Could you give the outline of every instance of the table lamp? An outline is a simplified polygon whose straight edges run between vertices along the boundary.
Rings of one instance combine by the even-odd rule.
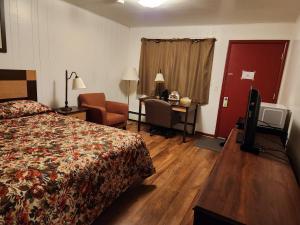
[[[126,72],[125,71],[123,78],[122,76],[122,80],[127,81],[128,86],[127,87],[128,103],[129,106],[130,89],[130,85],[131,81],[139,81],[139,79],[137,71],[135,68],[131,67],[132,68],[128,68]]]
[[[164,85],[163,83],[165,82],[163,74],[162,75],[161,70],[158,74],[157,72],[155,79],[156,85],[155,95],[159,97],[161,97],[162,91],[163,93]]]
[[[70,80],[75,74],[75,78],[73,80],[72,89],[75,90],[81,89],[85,89],[86,87],[82,79],[78,76],[76,72],[72,72],[69,76],[68,73],[68,72],[66,69],[65,76],[65,88],[66,86],[65,93],[65,107],[60,109],[63,111],[72,111],[72,108],[68,106],[68,80]]]

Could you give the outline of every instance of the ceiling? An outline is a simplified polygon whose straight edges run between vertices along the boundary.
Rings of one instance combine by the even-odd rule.
[[[235,24],[252,23],[275,22],[295,22],[300,12],[300,0],[165,0],[164,4],[156,8],[144,8],[137,3],[138,0],[125,0],[125,4],[118,3],[116,0],[63,0],[73,4],[102,16],[110,19],[129,27],[154,26],[202,25],[205,24]]]

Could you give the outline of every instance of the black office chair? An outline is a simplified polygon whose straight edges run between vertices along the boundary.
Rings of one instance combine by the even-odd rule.
[[[145,105],[146,115],[146,122],[151,125],[150,131],[150,135],[157,134],[161,134],[167,138],[172,137],[175,133],[173,129],[172,129],[175,124],[179,122],[180,122],[180,116],[178,112],[173,112],[171,104],[165,101],[157,99],[148,99],[144,101]]]

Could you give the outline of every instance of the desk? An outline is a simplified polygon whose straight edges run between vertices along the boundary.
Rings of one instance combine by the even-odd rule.
[[[195,134],[195,131],[197,119],[197,115],[199,103],[196,103],[192,102],[191,104],[187,105],[183,105],[178,102],[174,101],[172,101],[168,102],[172,105],[172,109],[173,111],[180,112],[185,114],[185,118],[183,124],[184,124],[183,137],[183,142],[186,142],[187,126],[190,125],[193,127],[193,134]],[[142,109],[142,105],[143,105],[145,100],[148,99],[152,99],[155,97],[142,97],[144,98],[139,98],[139,104],[138,123],[138,131],[140,131],[141,123]],[[194,112],[194,118],[192,123],[189,123],[188,121],[188,117],[190,112]]]
[[[194,209],[194,225],[275,225],[300,225],[300,190],[292,170],[288,162],[284,163],[279,161],[269,155],[257,155],[241,151],[240,145],[236,143],[236,138],[238,133],[238,129],[233,129],[223,149],[218,158],[196,205]],[[257,134],[258,143],[266,148],[283,149],[280,138],[273,135],[263,134]],[[280,157],[284,157],[282,153]]]

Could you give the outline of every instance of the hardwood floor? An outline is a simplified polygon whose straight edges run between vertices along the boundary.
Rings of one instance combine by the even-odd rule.
[[[215,162],[218,153],[196,147],[193,139],[188,139],[188,143],[182,143],[182,136],[179,135],[173,138],[167,139],[160,136],[150,136],[146,131],[140,131],[141,134],[146,142],[156,169],[156,174],[147,179],[140,185],[133,187],[123,194],[107,209],[102,214],[92,225],[192,225],[193,221],[193,208],[198,195],[202,188]],[[132,131],[136,132],[137,128],[135,123],[131,122],[128,128]]]

